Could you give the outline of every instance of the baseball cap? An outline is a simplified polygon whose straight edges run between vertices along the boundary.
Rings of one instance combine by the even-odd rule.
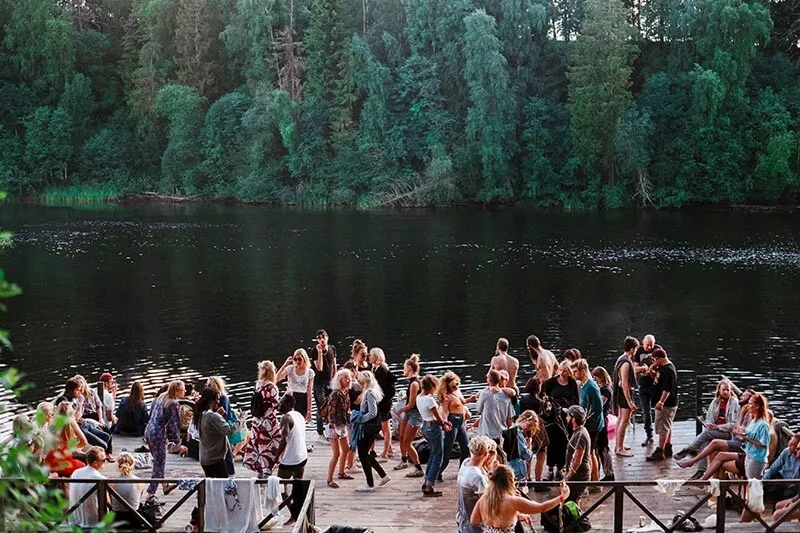
[[[567,409],[567,415],[575,419],[578,424],[583,424],[585,421],[587,416],[586,412],[584,408],[578,405],[573,405]]]

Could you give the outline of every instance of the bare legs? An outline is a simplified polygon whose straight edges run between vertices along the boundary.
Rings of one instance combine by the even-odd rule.
[[[391,420],[383,420],[381,424],[384,443],[383,450],[380,456],[384,458],[389,458],[393,457],[392,435],[391,428],[390,423],[391,425]]]
[[[725,472],[737,473],[738,471],[736,464],[739,454],[736,452],[719,452],[715,457],[704,474],[700,479],[703,480],[707,480],[714,476],[719,477]]]
[[[413,445],[411,444],[417,432],[417,428],[408,424],[405,419],[404,419],[401,425],[401,436],[400,445],[402,457],[408,457],[410,462],[414,465],[419,465],[419,460],[418,455]]]
[[[348,456],[349,449],[348,440],[346,437],[341,437],[329,440],[332,452],[332,457],[329,462],[328,469],[328,484],[333,487],[334,484],[333,479],[334,473],[338,464],[339,475],[341,479],[345,474],[345,468]]]
[[[714,460],[714,455],[720,452],[728,452],[729,449],[727,441],[720,439],[714,439],[697,455],[693,458],[676,462],[682,468],[687,468],[695,464],[705,457],[712,456],[711,459]]]
[[[615,454],[628,457],[634,456],[632,452],[625,450],[625,439],[627,430],[630,423],[630,418],[632,413],[631,409],[625,409],[619,408],[619,415],[617,423],[615,445]]]

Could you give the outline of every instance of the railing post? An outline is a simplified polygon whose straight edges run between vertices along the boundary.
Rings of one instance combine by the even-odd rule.
[[[197,523],[198,531],[203,532],[204,531],[205,521],[204,515],[205,517],[206,490],[206,486],[205,479],[200,481],[198,486],[197,497],[198,506]]]
[[[308,511],[308,520],[310,525],[315,525],[315,488],[312,483],[308,483],[313,486],[310,487],[311,493],[310,503]]]
[[[624,529],[624,511],[623,513],[624,505],[624,498],[623,485],[614,485],[614,533],[623,533]]]
[[[107,491],[107,486],[105,480],[99,481],[97,486],[98,516],[99,521],[102,521],[106,513]]]
[[[720,495],[717,499],[716,520],[716,533],[725,533],[726,506],[727,486],[723,480],[719,483],[721,488]]]
[[[702,418],[703,407],[701,399],[699,382],[701,377],[695,373],[695,417],[696,435],[698,435],[702,432],[703,428],[699,418]]]

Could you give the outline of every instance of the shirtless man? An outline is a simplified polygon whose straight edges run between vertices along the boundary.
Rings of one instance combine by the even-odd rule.
[[[510,387],[517,388],[516,379],[519,368],[519,360],[508,354],[509,342],[506,338],[499,338],[496,345],[496,355],[491,359],[490,368],[491,369],[499,371],[504,370],[508,373]]]
[[[626,433],[632,416],[637,409],[632,397],[632,391],[636,384],[632,357],[639,345],[638,340],[629,336],[625,338],[623,346],[624,352],[616,361],[614,375],[614,392],[613,396],[614,402],[614,412],[618,417],[616,432],[616,455],[632,458],[633,454],[625,444]]]
[[[530,335],[527,339],[527,347],[532,363],[536,369],[536,377],[543,383],[552,377],[555,373],[555,369],[558,364],[557,360],[553,353],[542,346],[539,339],[534,335]]]

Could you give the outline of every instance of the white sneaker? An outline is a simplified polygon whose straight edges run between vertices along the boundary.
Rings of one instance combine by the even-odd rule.
[[[369,485],[364,485],[362,486],[357,488],[356,491],[357,492],[371,492],[375,490],[374,487],[370,487]]]
[[[392,479],[388,476],[383,476],[380,481],[379,486],[384,486],[388,484],[391,480]]]

